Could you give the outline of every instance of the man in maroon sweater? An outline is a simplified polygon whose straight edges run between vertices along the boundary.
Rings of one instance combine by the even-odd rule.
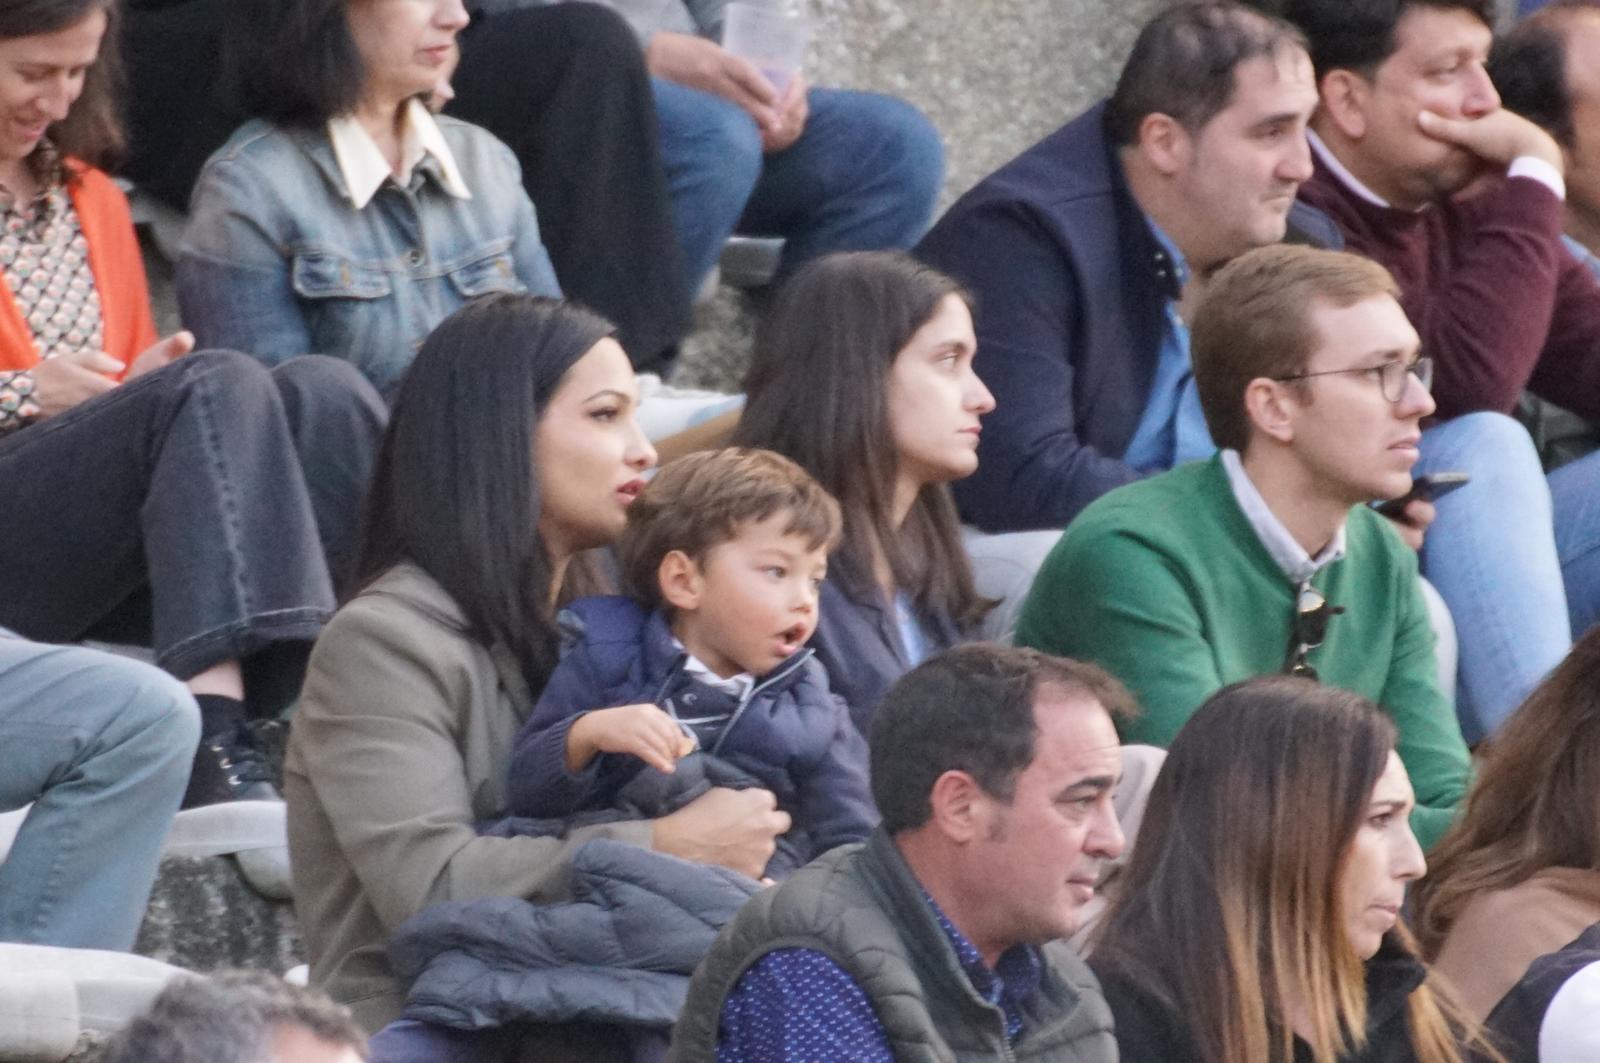
[[[1434,362],[1438,421],[1425,431],[1419,473],[1459,467],[1473,474],[1475,485],[1439,502],[1439,518],[1424,547],[1424,565],[1453,609],[1463,636],[1463,691],[1492,688],[1495,674],[1503,676],[1509,692],[1525,688],[1566,651],[1572,635],[1600,616],[1600,455],[1566,466],[1544,481],[1526,431],[1507,417],[1525,388],[1591,418],[1600,418],[1600,286],[1562,245],[1565,189],[1562,152],[1547,132],[1503,107],[1484,67],[1492,40],[1493,0],[1288,0],[1283,14],[1306,34],[1318,84],[1319,107],[1311,122],[1315,174],[1301,189],[1300,198],[1331,216],[1350,249],[1387,265],[1402,288],[1402,304]],[[1468,731],[1490,732],[1504,711],[1466,705],[1462,720]],[[1457,555],[1449,566],[1429,563],[1439,551]],[[1506,607],[1507,592],[1515,592],[1524,608]],[[1464,617],[1461,601],[1484,605]],[[1489,645],[1469,655],[1468,643]]]
[[[1442,417],[1486,409],[1509,413],[1525,388],[1593,419],[1600,419],[1600,288],[1562,248],[1565,190],[1562,151],[1548,132],[1504,108],[1484,68],[1492,37],[1487,21],[1490,0],[1463,0],[1450,6],[1390,1],[1381,5],[1399,11],[1390,35],[1395,47],[1374,66],[1339,54],[1350,35],[1348,10],[1368,6],[1339,0],[1292,0],[1291,13],[1310,36],[1321,104],[1312,122],[1316,175],[1301,189],[1301,198],[1328,213],[1345,233],[1348,248],[1381,260],[1401,279],[1404,307],[1438,366],[1435,394]],[[1311,12],[1344,22],[1319,40]],[[1459,201],[1452,199],[1480,179],[1486,187]]]

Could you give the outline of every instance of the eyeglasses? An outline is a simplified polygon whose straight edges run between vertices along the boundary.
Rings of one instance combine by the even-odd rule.
[[[1420,357],[1411,362],[1395,359],[1376,366],[1358,367],[1296,374],[1272,378],[1280,382],[1286,382],[1335,375],[1358,374],[1370,374],[1376,377],[1383,397],[1391,403],[1398,403],[1404,398],[1408,376],[1415,376],[1425,392],[1430,391],[1433,377],[1433,360],[1429,357]]]
[[[1319,676],[1317,670],[1309,661],[1309,653],[1321,645],[1325,639],[1328,624],[1332,617],[1345,612],[1344,607],[1329,604],[1323,594],[1312,585],[1309,577],[1298,585],[1290,644],[1284,666],[1285,674],[1317,680]]]

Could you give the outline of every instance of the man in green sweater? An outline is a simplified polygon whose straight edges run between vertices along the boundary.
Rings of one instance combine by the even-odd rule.
[[[1408,493],[1423,419],[1435,410],[1427,388],[1432,365],[1418,356],[1419,338],[1398,304],[1395,282],[1381,266],[1350,254],[1276,245],[1250,252],[1215,274],[1193,324],[1192,357],[1199,398],[1219,455],[1110,492],[1082,512],[1052,551],[1032,588],[1017,629],[1017,643],[1101,664],[1131,687],[1144,711],[1121,726],[1123,740],[1165,746],[1208,695],[1227,684],[1263,674],[1294,672],[1363,694],[1390,714],[1399,728],[1399,751],[1418,795],[1412,826],[1425,847],[1441,835],[1466,791],[1471,765],[1453,707],[1437,685],[1432,632],[1418,584],[1416,555],[1365,501]]]

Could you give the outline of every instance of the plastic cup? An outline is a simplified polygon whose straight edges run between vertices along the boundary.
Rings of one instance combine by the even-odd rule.
[[[783,97],[795,75],[801,70],[810,30],[807,20],[802,16],[773,5],[752,0],[733,0],[724,10],[722,45],[727,51],[752,63],[772,85],[779,97]]]

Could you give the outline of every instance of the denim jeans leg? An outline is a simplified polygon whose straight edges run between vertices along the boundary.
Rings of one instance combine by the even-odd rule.
[[[944,156],[942,141],[934,125],[911,104],[890,96],[864,92],[819,88],[808,93],[809,116],[803,134],[790,148],[767,157],[738,229],[741,233],[782,236],[786,239],[780,271],[785,274],[811,258],[835,251],[911,248],[927,230],[943,180]]]
[[[0,809],[33,804],[8,855],[0,863],[0,941],[115,950],[131,949],[141,923],[163,843],[186,783],[200,728],[196,703],[176,680],[145,664],[78,647],[54,647],[0,635]]]
[[[241,659],[278,642],[314,639],[335,605],[315,521],[277,387],[265,367],[242,354],[200,351],[53,418],[0,439],[0,473],[10,492],[9,505],[0,508],[0,550],[12,563],[0,568],[0,623],[40,641],[72,641],[146,585],[151,591],[153,644],[160,666],[184,679],[224,660]]]
[[[1571,630],[1574,638],[1580,637],[1600,619],[1600,453],[1593,453],[1563,466],[1550,474],[1549,481],[1553,502],[1556,541],[1566,588]]]
[[[353,573],[362,509],[389,410],[378,392],[351,363],[325,356],[307,355],[278,364],[269,371],[280,396],[328,568],[336,591],[342,590]]]
[[[1456,626],[1460,650],[1459,714],[1465,738],[1473,743],[1489,735],[1567,652],[1572,637],[1553,521],[1551,492],[1526,429],[1510,418],[1496,413],[1471,413],[1424,430],[1416,473],[1458,470],[1470,473],[1471,483],[1437,501],[1438,516],[1427,534],[1422,553],[1422,570],[1449,606]]]
[[[763,157],[759,132],[753,119],[734,104],[712,94],[653,77],[652,82],[658,116],[662,161],[673,209],[689,292],[695,292],[717,262],[724,244],[735,229],[761,173]]]

